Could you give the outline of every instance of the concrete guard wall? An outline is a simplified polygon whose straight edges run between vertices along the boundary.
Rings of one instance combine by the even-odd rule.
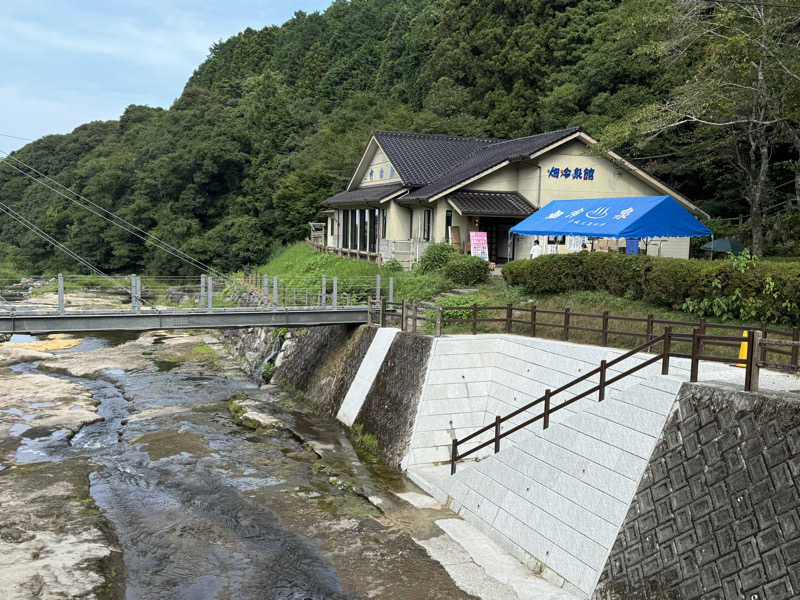
[[[625,352],[620,350],[502,334],[472,336],[444,336],[434,341],[410,449],[404,464],[413,480],[531,566],[541,568],[555,581],[569,588],[579,597],[588,598],[593,593],[652,452],[673,407],[682,380],[688,379],[688,362],[673,361],[670,376],[661,376],[658,363],[622,380],[607,391],[605,402],[598,403],[594,394],[552,415],[550,428],[542,432],[541,421],[504,439],[498,455],[489,447],[478,455],[480,460],[466,459],[452,478],[448,471],[452,437],[461,437],[542,395],[547,388],[554,389],[598,366],[601,359],[611,360]],[[609,377],[645,360],[645,356],[633,357],[610,370]],[[574,389],[576,394],[598,383],[592,378]],[[525,414],[507,428],[532,415]]]

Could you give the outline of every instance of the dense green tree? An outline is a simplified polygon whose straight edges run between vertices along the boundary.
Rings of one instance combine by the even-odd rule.
[[[732,217],[748,209],[741,177],[731,165],[737,150],[726,131],[693,124],[646,137],[635,118],[672,101],[697,82],[722,81],[720,69],[738,69],[757,49],[758,37],[699,43],[678,54],[664,52],[678,14],[686,6],[709,5],[703,22],[746,24],[733,18],[752,5],[676,0],[335,0],[324,13],[299,13],[281,26],[246,30],[227,40],[215,42],[169,110],[130,105],[117,121],[88,123],[68,135],[48,136],[26,146],[0,165],[0,198],[63,243],[105,270],[126,273],[195,273],[193,267],[79,206],[30,178],[38,177],[13,159],[19,159],[126,221],[218,268],[233,269],[265,260],[272,245],[305,237],[309,222],[320,218],[321,201],[346,186],[372,129],[398,129],[480,136],[514,137],[577,124],[715,214]],[[781,89],[775,108],[782,117],[770,140],[772,154],[764,206],[800,196],[800,96],[796,76],[800,56],[787,44],[770,47],[770,89]],[[30,271],[68,270],[76,266],[11,219],[0,220],[1,261],[10,260]],[[797,33],[780,20],[768,33],[784,42]]]

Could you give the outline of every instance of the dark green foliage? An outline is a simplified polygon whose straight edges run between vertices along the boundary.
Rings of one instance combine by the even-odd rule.
[[[309,221],[320,220],[321,201],[346,187],[372,129],[398,129],[466,135],[515,137],[577,124],[596,136],[633,110],[668,97],[671,90],[687,78],[686,64],[665,72],[653,58],[653,49],[663,33],[652,17],[669,14],[670,0],[580,0],[513,2],[444,0],[336,1],[323,13],[298,13],[282,26],[246,31],[211,46],[207,60],[199,66],[170,110],[131,105],[116,122],[92,122],[67,135],[47,136],[19,150],[15,156],[145,230],[221,269],[236,269],[265,262],[275,245],[305,238]],[[54,237],[105,270],[124,273],[188,274],[195,271],[168,255],[119,230],[0,163],[0,196]],[[644,150],[632,145],[619,148],[626,157],[706,207],[728,216],[746,212],[740,186],[720,159],[721,137],[697,130],[666,134]],[[77,266],[15,223],[0,220],[0,239],[13,245],[13,264],[31,272],[72,271]],[[783,253],[797,251],[798,238],[796,225],[768,238],[768,247]],[[617,284],[623,293],[641,293],[635,275]],[[777,158],[776,182],[790,179],[788,163]],[[597,265],[618,280],[614,264]],[[776,186],[776,194],[790,195],[791,188]]]
[[[470,286],[487,281],[489,277],[489,267],[487,262],[480,257],[465,255],[454,255],[446,264],[444,268],[444,273],[447,278],[451,280],[457,285]]]
[[[421,273],[429,273],[441,269],[454,257],[455,251],[453,246],[447,243],[435,243],[428,246],[416,265],[416,269]]]
[[[716,261],[669,259],[611,253],[578,253],[569,255],[550,255],[531,260],[512,261],[503,267],[503,276],[509,284],[522,286],[531,293],[552,294],[578,290],[605,291],[634,300],[643,300],[672,308],[680,308],[702,316],[713,315],[721,319],[762,320],[774,323],[797,325],[800,321],[800,262],[755,261],[747,255]]]

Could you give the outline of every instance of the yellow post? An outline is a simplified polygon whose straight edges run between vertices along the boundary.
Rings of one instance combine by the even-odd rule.
[[[747,359],[748,345],[747,341],[743,341],[740,345],[739,355],[738,358],[746,361]],[[738,363],[733,366],[742,368],[746,368],[746,363]],[[748,331],[743,331],[742,334],[743,338],[747,339],[748,335]]]

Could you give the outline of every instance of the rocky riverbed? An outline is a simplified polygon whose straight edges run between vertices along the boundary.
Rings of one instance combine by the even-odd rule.
[[[401,477],[360,459],[339,423],[310,413],[302,398],[273,386],[256,386],[213,337],[202,334],[156,332],[135,336],[102,336],[25,346],[43,340],[16,340],[0,345],[0,585],[4,600],[36,598],[220,599],[469,598],[425,549],[443,536],[435,521],[453,515],[434,504],[415,509],[402,498],[420,494]]]

